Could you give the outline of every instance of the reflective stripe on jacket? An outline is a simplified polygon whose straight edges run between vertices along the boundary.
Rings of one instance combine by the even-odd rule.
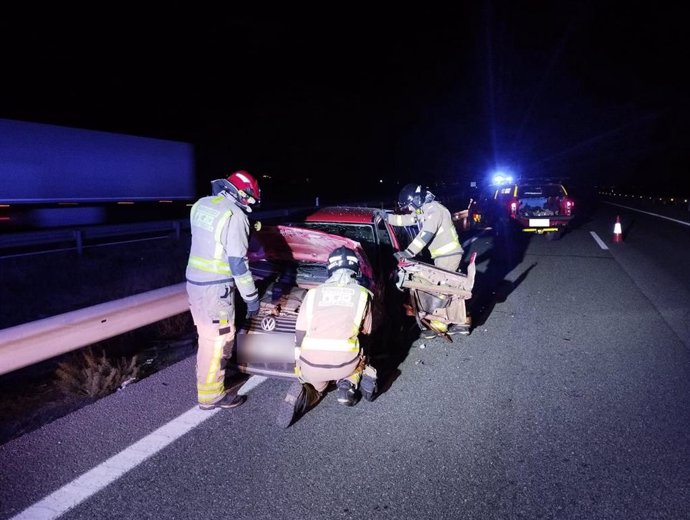
[[[228,261],[228,257],[246,257],[248,247],[249,225],[248,218],[232,199],[222,195],[204,197],[198,200],[191,209],[190,218],[192,240],[189,259],[186,271],[186,277],[189,282],[199,284],[227,282],[232,280],[233,274]]]
[[[422,205],[418,218],[422,226],[419,233],[408,246],[407,251],[413,256],[417,256],[427,245],[432,258],[454,254],[462,254],[463,250],[451,215],[448,209],[437,201],[433,201]]]
[[[296,329],[305,331],[305,336],[301,343],[301,356],[305,359],[309,357],[309,351],[325,351],[347,353],[356,353],[360,351],[359,338],[360,332],[369,333],[371,329],[371,310],[370,306],[371,292],[357,283],[354,278],[344,284],[341,277],[340,283],[328,281],[320,286],[309,290],[299,312]]]
[[[395,214],[389,213],[387,219],[389,224],[400,227],[407,226],[411,226],[418,223],[417,213]]]

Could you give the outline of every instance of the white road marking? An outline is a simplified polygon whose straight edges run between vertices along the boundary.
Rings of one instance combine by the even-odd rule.
[[[246,395],[250,391],[257,387],[268,379],[267,377],[263,376],[254,375],[249,378],[242,387],[238,390],[238,394]]]
[[[107,486],[206,420],[222,410],[201,410],[196,406],[86,473],[82,475],[10,519],[11,520],[54,520]],[[262,376],[251,376],[237,393],[245,394],[268,379]]]
[[[655,213],[646,211],[631,207],[607,201],[602,201],[605,203],[611,205],[616,206],[633,211],[646,214],[664,219],[687,226],[690,226],[690,222],[685,221],[676,219]]]
[[[594,231],[590,231],[590,233],[601,249],[606,250],[608,250],[608,248],[604,242],[601,239]]]

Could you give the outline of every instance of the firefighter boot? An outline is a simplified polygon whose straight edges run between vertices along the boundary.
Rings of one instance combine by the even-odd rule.
[[[245,383],[249,380],[250,376],[247,374],[242,373],[238,371],[227,371],[224,380],[224,386],[227,392],[236,394]]]
[[[367,364],[364,370],[360,383],[360,391],[365,400],[370,402],[374,400],[378,389],[377,384],[377,374],[376,369]]]
[[[303,415],[320,400],[321,394],[312,385],[295,381],[290,387],[285,397],[278,408],[277,425],[283,428],[287,428]]]
[[[353,406],[357,401],[357,390],[354,384],[350,381],[346,379],[342,379],[337,382],[337,401],[341,404],[348,406]]]
[[[468,315],[464,323],[454,323],[449,327],[448,334],[451,335],[456,334],[465,335],[469,335],[471,331],[471,320]]]
[[[239,395],[227,392],[219,401],[212,403],[199,404],[199,408],[203,410],[211,410],[219,408],[222,409],[228,409],[235,408],[241,405],[246,401],[247,397],[244,395]]]
[[[447,334],[450,335],[460,334],[461,335],[469,335],[470,333],[470,328],[469,324],[462,325],[458,324],[452,324],[448,330]]]

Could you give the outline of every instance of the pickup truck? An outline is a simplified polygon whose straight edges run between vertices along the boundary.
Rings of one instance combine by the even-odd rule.
[[[570,197],[562,184],[549,182],[528,182],[517,185],[514,194],[514,198],[509,202],[510,217],[518,223],[524,232],[530,232],[545,235],[547,239],[554,240],[559,238],[573,217],[574,202]]]
[[[523,232],[545,235],[548,240],[557,240],[573,219],[574,202],[563,185],[559,182],[531,180],[494,187],[469,206],[469,222],[474,226],[495,226],[501,221],[511,221]]]

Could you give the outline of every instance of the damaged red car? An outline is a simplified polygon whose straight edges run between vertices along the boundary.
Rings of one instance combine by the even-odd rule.
[[[339,206],[319,209],[300,218],[282,224],[265,226],[252,234],[248,255],[250,267],[260,293],[260,314],[238,327],[233,359],[240,371],[249,374],[291,379],[295,377],[295,352],[294,335],[298,312],[308,290],[328,280],[327,258],[334,249],[344,246],[354,250],[360,261],[359,283],[373,292],[373,314],[372,333],[361,340],[370,366],[377,370],[390,368],[400,360],[401,350],[411,344],[404,338],[416,325],[425,330],[424,322],[446,298],[433,298],[441,294],[455,294],[469,299],[474,279],[474,255],[470,259],[469,274],[444,272],[435,266],[414,260],[399,264],[393,253],[405,249],[420,231],[418,226],[391,226],[387,221],[387,212],[377,208]],[[416,290],[431,294],[436,308],[425,308]]]
[[[405,293],[397,287],[397,262],[392,253],[405,248],[418,232],[418,227],[393,227],[386,222],[384,210],[376,208],[338,206],[318,209],[300,218],[281,224],[264,226],[251,236],[248,256],[250,267],[260,293],[260,314],[238,328],[233,361],[243,373],[290,379],[295,377],[295,358],[294,333],[298,311],[308,289],[323,283],[327,278],[327,257],[336,247],[345,246],[355,251],[360,261],[360,274],[358,282],[373,292],[373,319],[372,334],[367,340],[365,350],[370,358],[391,356],[395,347],[395,335],[405,321]]]

